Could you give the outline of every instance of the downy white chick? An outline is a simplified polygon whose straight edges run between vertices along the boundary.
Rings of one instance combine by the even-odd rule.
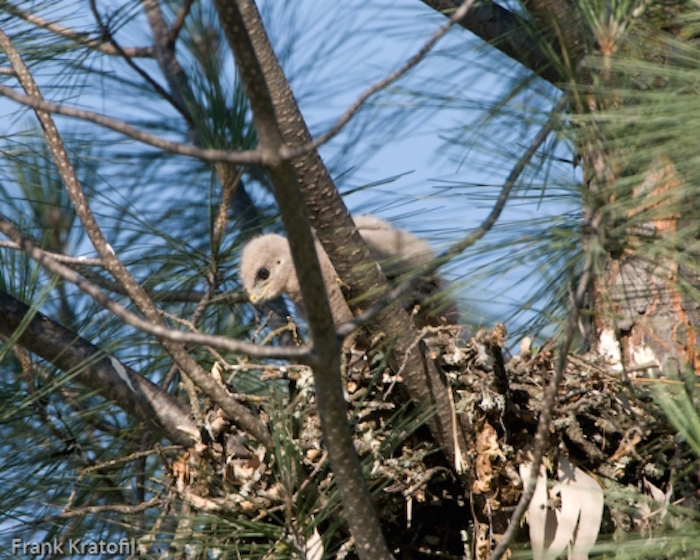
[[[287,295],[300,313],[304,313],[302,297],[297,276],[295,272],[287,239],[277,234],[266,234],[253,239],[244,247],[241,259],[240,275],[251,302],[255,304],[270,301],[283,294]],[[365,215],[353,218],[360,234],[367,244],[374,259],[378,261],[389,280],[395,280],[432,260],[434,253],[427,242],[406,231],[395,229],[387,222],[375,216]],[[415,318],[418,327],[440,324],[441,320],[454,325],[459,321],[459,314],[454,302],[434,297],[440,290],[442,283],[440,276],[435,275],[419,280],[413,294],[406,298],[406,306],[410,311],[418,304],[422,308]],[[354,318],[340,288],[340,281],[325,251],[317,240],[316,247],[335,325],[338,326]]]

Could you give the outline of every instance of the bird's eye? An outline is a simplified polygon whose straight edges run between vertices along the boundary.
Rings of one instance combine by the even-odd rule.
[[[269,278],[270,274],[269,270],[265,267],[263,267],[258,270],[257,275],[258,279],[262,280],[266,280]]]

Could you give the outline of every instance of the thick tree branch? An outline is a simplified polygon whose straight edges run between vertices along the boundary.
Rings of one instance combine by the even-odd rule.
[[[343,394],[340,369],[340,346],[335,334],[332,314],[327,297],[318,297],[326,292],[304,201],[295,169],[291,162],[282,160],[268,167],[284,225],[287,233],[313,339],[316,359],[312,365],[317,405],[324,437],[347,519],[360,558],[378,560],[393,558],[385,542],[361,469],[347,420],[347,406]],[[266,53],[256,52],[252,43],[253,35],[266,34],[262,28],[247,28],[251,13],[258,17],[254,2],[217,0],[216,5],[252,109],[257,133],[262,145],[277,154],[284,145],[284,139],[278,125],[274,107],[263,70],[270,65],[271,49]]]
[[[195,441],[192,435],[198,428],[189,416],[189,411],[184,404],[125,365],[125,372],[120,375],[104,352],[84,339],[7,294],[0,291],[0,333],[10,339],[28,314],[34,313],[33,318],[19,334],[18,344],[67,373],[76,371],[76,381],[99,394],[142,421],[163,431],[169,440],[190,447]]]
[[[565,81],[565,77],[561,75],[550,59],[546,52],[541,49],[528,31],[529,24],[516,14],[489,0],[483,0],[470,10],[469,15],[461,19],[459,24],[499,50],[512,59],[518,62],[552,84],[558,87]],[[421,0],[427,5],[449,17],[462,3],[457,0]]]

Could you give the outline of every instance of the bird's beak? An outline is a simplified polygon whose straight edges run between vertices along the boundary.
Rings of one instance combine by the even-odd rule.
[[[252,304],[255,304],[262,300],[264,301],[266,299],[266,295],[269,289],[270,284],[268,282],[264,284],[253,289],[249,295],[249,299]]]

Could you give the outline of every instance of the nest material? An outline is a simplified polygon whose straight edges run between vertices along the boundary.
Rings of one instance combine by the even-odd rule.
[[[398,558],[466,557],[486,558],[506,526],[523,490],[518,468],[532,445],[545,387],[554,373],[556,353],[553,341],[534,352],[527,345],[519,355],[504,361],[503,341],[506,328],[499,326],[489,332],[482,331],[466,343],[445,329],[431,336],[432,353],[452,385],[456,410],[468,428],[467,438],[471,445],[467,459],[470,470],[462,477],[455,474],[412,407],[402,389],[402,379],[382,365],[382,354],[349,353],[344,381],[359,454],[364,461],[370,485],[381,488],[374,501],[387,538]],[[544,463],[550,473],[557,473],[557,456],[564,454],[608,490],[618,489],[618,501],[608,499],[602,533],[617,535],[633,530],[645,531],[663,522],[651,516],[652,507],[639,501],[642,493],[663,494],[673,473],[688,473],[676,481],[672,497],[690,509],[699,507],[698,474],[690,468],[694,460],[653,399],[648,386],[613,369],[603,357],[592,355],[570,355],[556,401]],[[200,448],[198,475],[180,473],[181,495],[198,508],[253,520],[265,519],[277,508],[288,508],[291,501],[311,496],[323,505],[332,482],[315,407],[311,375],[301,367],[289,393],[285,411],[269,419],[294,447],[296,457],[269,457],[231,430],[221,429],[218,443]],[[339,531],[336,544],[341,547],[348,534]],[[291,412],[293,428],[282,428]],[[527,545],[527,534],[523,531],[521,545]],[[665,516],[665,524],[674,516]]]

